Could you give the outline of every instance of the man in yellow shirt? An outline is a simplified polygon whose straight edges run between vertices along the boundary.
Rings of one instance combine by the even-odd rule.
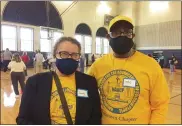
[[[168,86],[164,75],[162,70],[157,62],[152,58],[133,49],[134,44],[133,40],[134,36],[133,29],[133,24],[131,19],[127,17],[123,16],[118,16],[110,21],[109,28],[109,35],[108,37],[110,46],[113,50],[114,54],[108,54],[104,56],[93,63],[87,74],[94,76],[96,78],[100,92],[101,101],[102,109],[102,124],[164,124],[166,116],[168,110],[169,94]]]

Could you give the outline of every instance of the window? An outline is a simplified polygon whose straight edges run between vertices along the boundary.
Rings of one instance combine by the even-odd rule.
[[[46,30],[41,30],[40,35],[41,33],[41,38],[43,39],[47,39],[48,37],[48,31]]]
[[[109,52],[109,42],[106,38],[96,37],[96,54],[108,54]]]
[[[33,29],[29,28],[20,28],[20,32],[21,46],[21,51],[33,51]]]
[[[83,53],[88,53],[86,54],[91,53],[92,45],[92,40],[90,36],[88,36],[76,34],[75,37],[75,38],[79,43],[80,41],[82,52]]]
[[[108,54],[109,52],[109,43],[108,39],[104,38],[103,39],[103,47],[104,51],[103,52],[104,54]]]
[[[43,52],[51,52],[51,41],[52,40],[48,39],[48,31],[46,30],[41,30],[40,35],[41,33],[40,46],[40,51]]]
[[[102,54],[102,42],[100,37],[96,37],[96,54]]]
[[[56,45],[57,40],[63,36],[63,33],[59,31],[50,30],[46,29],[42,29],[40,33],[41,37],[40,44],[40,48],[41,52],[51,52],[53,48],[51,47],[54,47],[55,43]]]
[[[83,39],[81,35],[75,35],[75,39],[79,42],[80,42],[81,45],[83,45],[83,40],[82,42]]]
[[[85,48],[85,53],[88,53],[86,54],[91,53],[92,45],[92,41],[90,36],[84,36]]]
[[[56,44],[57,40],[61,38],[63,35],[63,33],[59,32],[54,32],[53,35],[53,42],[54,40],[53,46]]]
[[[83,37],[82,35],[77,35],[79,34],[75,35],[75,39],[81,44],[81,53],[84,53],[83,50],[84,52],[84,48]]]
[[[16,51],[17,49],[17,37],[16,39],[17,35],[17,31],[15,26],[2,25],[2,45],[3,43],[2,47],[3,45],[3,50],[6,50],[6,48],[9,48],[9,50]]]
[[[50,40],[46,39],[41,39],[40,42],[41,47],[40,50],[42,52],[51,52],[51,48],[49,47],[51,47],[51,43]]]

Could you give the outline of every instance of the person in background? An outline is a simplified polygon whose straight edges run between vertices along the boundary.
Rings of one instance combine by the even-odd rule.
[[[176,72],[176,66],[178,63],[178,61],[175,55],[173,54],[174,67],[174,72]]]
[[[159,61],[159,63],[162,69],[164,66],[164,55],[162,54],[160,54]]]
[[[41,73],[42,71],[44,59],[43,55],[40,53],[40,50],[38,50],[36,55],[35,56],[35,65],[36,73]]]
[[[48,65],[49,59],[48,61],[48,56],[45,56],[45,60],[43,62],[43,68],[45,69],[49,69],[49,63]]]
[[[37,50],[35,50],[35,51],[32,58],[33,60],[34,71],[36,74],[36,61],[35,57],[37,53]]]
[[[94,125],[92,124],[101,125],[101,112],[100,99],[98,91],[96,79],[92,77],[83,73],[77,71],[77,69],[80,57],[81,46],[79,42],[75,39],[70,37],[62,37],[56,42],[54,49],[53,54],[56,59],[56,72],[46,72],[37,74],[29,78],[26,83],[25,90],[22,97],[19,113],[16,121],[18,125],[20,124],[27,125],[25,124],[38,125],[62,124],[89,125]],[[65,102],[62,102],[58,93],[59,91],[63,91],[62,97],[66,96],[65,97]],[[67,109],[67,114],[64,113],[64,108]],[[70,117],[69,122],[65,117]],[[64,103],[68,104],[63,107]],[[58,85],[62,86],[62,89],[60,86],[60,89]]]
[[[95,61],[95,58],[94,53],[91,58],[92,58],[92,65]]]
[[[29,55],[28,57],[27,52],[23,52],[22,56],[21,57],[22,60],[26,66],[26,69],[28,64],[28,63],[30,60]],[[27,76],[27,69],[25,71],[25,76]]]
[[[178,63],[176,58],[173,53],[172,58],[173,59],[169,60],[170,68],[169,77],[169,81],[170,93],[172,93],[175,83],[176,85],[175,71],[175,64]]]
[[[152,54],[148,54],[149,57],[152,57]]]
[[[79,66],[80,72],[84,73],[85,61],[84,55],[81,55]]]
[[[52,64],[51,64],[50,60],[53,58],[51,52],[49,55],[48,53],[47,60],[47,65],[49,69],[50,71],[51,69]]]
[[[87,68],[89,65],[89,55],[87,54],[85,54],[86,66]]]
[[[3,59],[4,71],[5,73],[8,69],[8,65],[11,60],[12,56],[12,54],[9,50],[8,47],[5,52],[3,54]]]
[[[25,71],[26,67],[24,63],[21,59],[18,53],[14,53],[16,54],[13,54],[13,57],[11,62],[9,63],[8,68],[11,69],[11,79],[14,91],[16,95],[16,97],[19,97],[18,85],[18,81],[20,84],[21,90],[23,93],[25,84],[24,82],[25,80],[24,69]]]
[[[170,61],[170,72],[175,72],[175,66],[178,62],[174,54],[173,53],[172,58]]]
[[[168,110],[168,106],[170,98],[169,92],[168,85],[163,72],[160,66],[156,61],[156,60],[134,49],[133,48],[134,44],[133,39],[135,36],[134,31],[133,33],[134,26],[131,18],[124,16],[117,16],[111,20],[109,24],[108,35],[109,43],[114,53],[104,55],[104,56],[93,63],[88,72],[88,74],[96,78],[100,92],[101,99],[102,113],[102,124],[164,124]]]
[[[56,62],[56,61],[55,57],[51,57],[53,58],[50,58],[48,64],[49,62],[50,70],[55,71],[56,65],[55,66]]]
[[[4,53],[0,52],[0,68],[1,72],[3,68],[3,54]]]

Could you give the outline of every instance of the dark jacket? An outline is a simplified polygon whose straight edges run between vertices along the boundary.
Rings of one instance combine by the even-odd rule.
[[[47,125],[47,124],[51,125],[50,112],[50,102],[52,85],[52,81],[53,77],[51,72],[45,72],[47,73],[43,73],[37,74],[29,78],[25,87],[22,97],[19,114],[16,120],[17,124],[38,124],[36,125],[42,124]],[[76,83],[76,92],[78,88],[79,89],[84,89],[88,90],[88,98],[76,97],[76,111],[75,124],[101,124],[101,112],[100,99],[98,91],[96,79],[88,75],[78,72],[75,73]]]

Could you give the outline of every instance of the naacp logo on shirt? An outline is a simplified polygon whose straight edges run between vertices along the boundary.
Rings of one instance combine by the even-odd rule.
[[[110,112],[118,114],[122,114],[128,112],[133,108],[137,101],[140,93],[140,87],[138,82],[136,79],[130,72],[122,70],[114,70],[105,75],[102,79],[99,87],[101,92],[102,98],[102,103]]]
[[[64,124],[66,122],[65,117],[64,110],[63,112],[63,107],[61,103],[59,95],[56,89],[53,93],[52,91],[51,100],[51,102],[54,102],[54,108],[51,109],[53,109],[52,113],[53,111],[52,115],[56,116],[54,117],[58,117],[62,120],[52,120],[52,124]],[[73,100],[73,97],[76,97],[76,91],[72,90],[69,88],[65,87],[64,89],[63,87],[63,91],[65,95],[67,102],[69,111],[70,111],[71,116],[75,115],[76,109],[75,100]],[[75,121],[74,119],[73,122]],[[73,120],[73,117],[72,118]]]

